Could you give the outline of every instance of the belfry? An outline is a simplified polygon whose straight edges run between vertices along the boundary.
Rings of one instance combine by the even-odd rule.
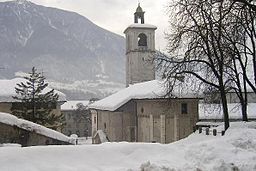
[[[155,25],[145,24],[144,12],[139,3],[134,16],[134,23],[127,27],[124,32],[126,37],[126,85],[127,87],[131,84],[147,81],[155,79],[155,68],[153,60],[155,49],[155,31],[157,28]]]

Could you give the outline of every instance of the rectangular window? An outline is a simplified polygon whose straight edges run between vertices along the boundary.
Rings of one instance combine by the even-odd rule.
[[[96,124],[96,117],[94,117],[94,124]]]
[[[188,114],[188,112],[187,103],[182,103],[181,106],[181,114]]]

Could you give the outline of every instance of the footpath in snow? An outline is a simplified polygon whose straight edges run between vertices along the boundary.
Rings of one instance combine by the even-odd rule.
[[[217,171],[256,171],[256,122],[252,122],[246,123],[240,122],[238,123],[232,123],[230,128],[223,137],[219,135],[217,137],[194,133],[187,138],[174,143],[168,144],[131,143],[122,142],[120,143],[106,143],[97,145],[57,146],[26,147],[22,148],[18,146],[8,146],[0,147],[0,170],[18,171],[186,171]]]

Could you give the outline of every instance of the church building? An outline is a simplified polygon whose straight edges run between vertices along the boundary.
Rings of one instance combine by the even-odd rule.
[[[172,93],[170,98],[165,98],[166,90],[164,81],[159,80],[155,80],[155,66],[153,60],[155,49],[155,31],[157,27],[149,24],[145,24],[144,12],[139,4],[134,15],[134,23],[129,26],[124,31],[126,38],[126,88],[101,100],[97,101],[89,106],[92,114],[92,136],[94,137],[97,131],[102,130],[107,136],[110,142],[116,142],[122,141],[135,142],[151,142],[168,143],[176,141],[185,137],[192,133],[198,119],[198,104],[199,98],[190,90],[181,89],[177,86]]]

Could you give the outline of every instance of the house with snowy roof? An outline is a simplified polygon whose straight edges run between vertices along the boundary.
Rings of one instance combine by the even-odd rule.
[[[63,127],[61,132],[66,135],[70,136],[71,134],[75,134],[79,136],[80,137],[86,137],[91,136],[91,125],[90,121],[86,117],[90,115],[88,107],[89,101],[67,101],[62,105],[61,106],[61,111],[65,118],[65,124]]]
[[[0,112],[0,146],[1,144],[5,144],[12,143],[19,144],[22,146],[48,145],[63,145],[74,144],[75,140],[69,137],[68,137],[61,133],[56,131],[34,123],[23,119],[20,119],[13,115],[6,113],[4,113]]]
[[[157,27],[149,24],[145,24],[144,16],[144,12],[139,4],[134,15],[134,24],[130,25],[124,32],[126,36],[126,88],[101,100],[97,101],[89,106],[92,114],[92,135],[94,138],[100,137],[95,134],[101,130],[106,134],[108,141],[149,142],[169,143],[183,138],[192,133],[198,119],[198,102],[200,98],[190,90],[175,88],[172,96],[167,98],[164,96],[166,93],[165,81],[155,80],[155,68],[153,60],[153,56],[155,51],[155,31]],[[93,139],[94,142],[100,142],[96,139]]]
[[[13,96],[16,96],[15,88],[18,82],[19,83],[24,82],[26,81],[22,78],[13,78],[15,79],[7,80],[0,80],[0,88],[1,86],[0,93],[0,112],[11,113],[11,109],[12,105],[14,105],[18,103],[14,98],[13,100]],[[58,115],[62,114],[61,113],[60,107],[66,100],[66,96],[62,92],[55,90],[54,90],[59,96],[59,98],[57,104],[53,106],[53,114]],[[43,91],[43,93],[51,90],[50,88],[46,87]]]

